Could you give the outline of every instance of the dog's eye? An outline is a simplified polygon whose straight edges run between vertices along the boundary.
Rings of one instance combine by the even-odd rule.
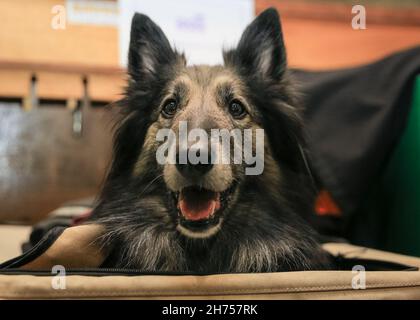
[[[246,111],[244,107],[239,101],[235,100],[234,100],[230,103],[229,107],[229,111],[231,115],[235,118],[239,119],[243,118],[246,114]]]
[[[170,100],[166,101],[162,109],[162,115],[168,118],[170,118],[174,116],[177,110],[177,108],[178,106],[176,101],[174,100]]]

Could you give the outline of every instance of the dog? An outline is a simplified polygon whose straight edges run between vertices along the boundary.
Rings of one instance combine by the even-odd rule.
[[[132,20],[128,65],[128,82],[124,97],[117,103],[120,116],[114,138],[113,160],[90,221],[104,225],[106,231],[99,240],[110,252],[104,266],[155,272],[223,273],[234,272],[268,272],[323,269],[328,268],[328,256],[321,248],[316,234],[304,219],[311,210],[313,198],[304,152],[305,147],[301,109],[287,65],[279,15],[275,9],[268,9],[259,15],[245,30],[236,48],[223,52],[224,65],[210,66],[205,65],[187,66],[185,56],[173,49],[161,29],[147,16],[136,13]],[[163,142],[157,138],[162,130],[169,130],[177,136],[180,132],[181,123],[187,126],[187,134],[196,128],[207,134],[214,129],[263,131],[263,139],[258,143],[251,138],[250,149],[255,153],[258,144],[263,146],[263,172],[246,174],[251,166],[243,161],[230,163],[203,161],[221,150],[217,144],[214,150],[205,153],[202,148],[195,149],[202,161],[181,163],[178,157],[181,149],[179,141],[170,145],[179,147],[166,152],[175,155],[175,163],[157,161],[157,154]],[[188,141],[183,150],[188,153],[195,146]]]

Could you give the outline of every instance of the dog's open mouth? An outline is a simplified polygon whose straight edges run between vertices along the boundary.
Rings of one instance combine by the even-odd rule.
[[[178,213],[180,225],[190,230],[199,232],[218,225],[223,212],[227,205],[229,197],[233,190],[232,187],[222,192],[217,192],[196,186],[184,187],[180,192],[173,194]]]
[[[221,206],[220,199],[220,193],[211,191],[206,189],[202,189],[194,187],[188,187],[183,189],[180,193],[178,198],[178,202],[177,206],[179,211],[185,219],[192,221],[204,220],[205,219],[210,219]]]

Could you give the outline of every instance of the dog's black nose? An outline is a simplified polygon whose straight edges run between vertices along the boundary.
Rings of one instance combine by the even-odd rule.
[[[211,162],[211,154],[206,152],[204,156],[200,155],[202,151],[198,150],[196,154],[198,162],[193,160],[189,158],[191,157],[186,157],[186,161],[181,160],[178,153],[177,157],[177,161],[176,166],[178,170],[183,176],[191,178],[196,178],[204,175],[212,169],[213,165]],[[207,160],[203,161],[203,157]]]

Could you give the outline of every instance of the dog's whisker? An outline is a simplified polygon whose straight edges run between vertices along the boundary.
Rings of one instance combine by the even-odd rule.
[[[160,174],[147,184],[143,190],[139,195],[140,198],[153,184],[155,182],[159,179],[163,177],[163,174]]]

